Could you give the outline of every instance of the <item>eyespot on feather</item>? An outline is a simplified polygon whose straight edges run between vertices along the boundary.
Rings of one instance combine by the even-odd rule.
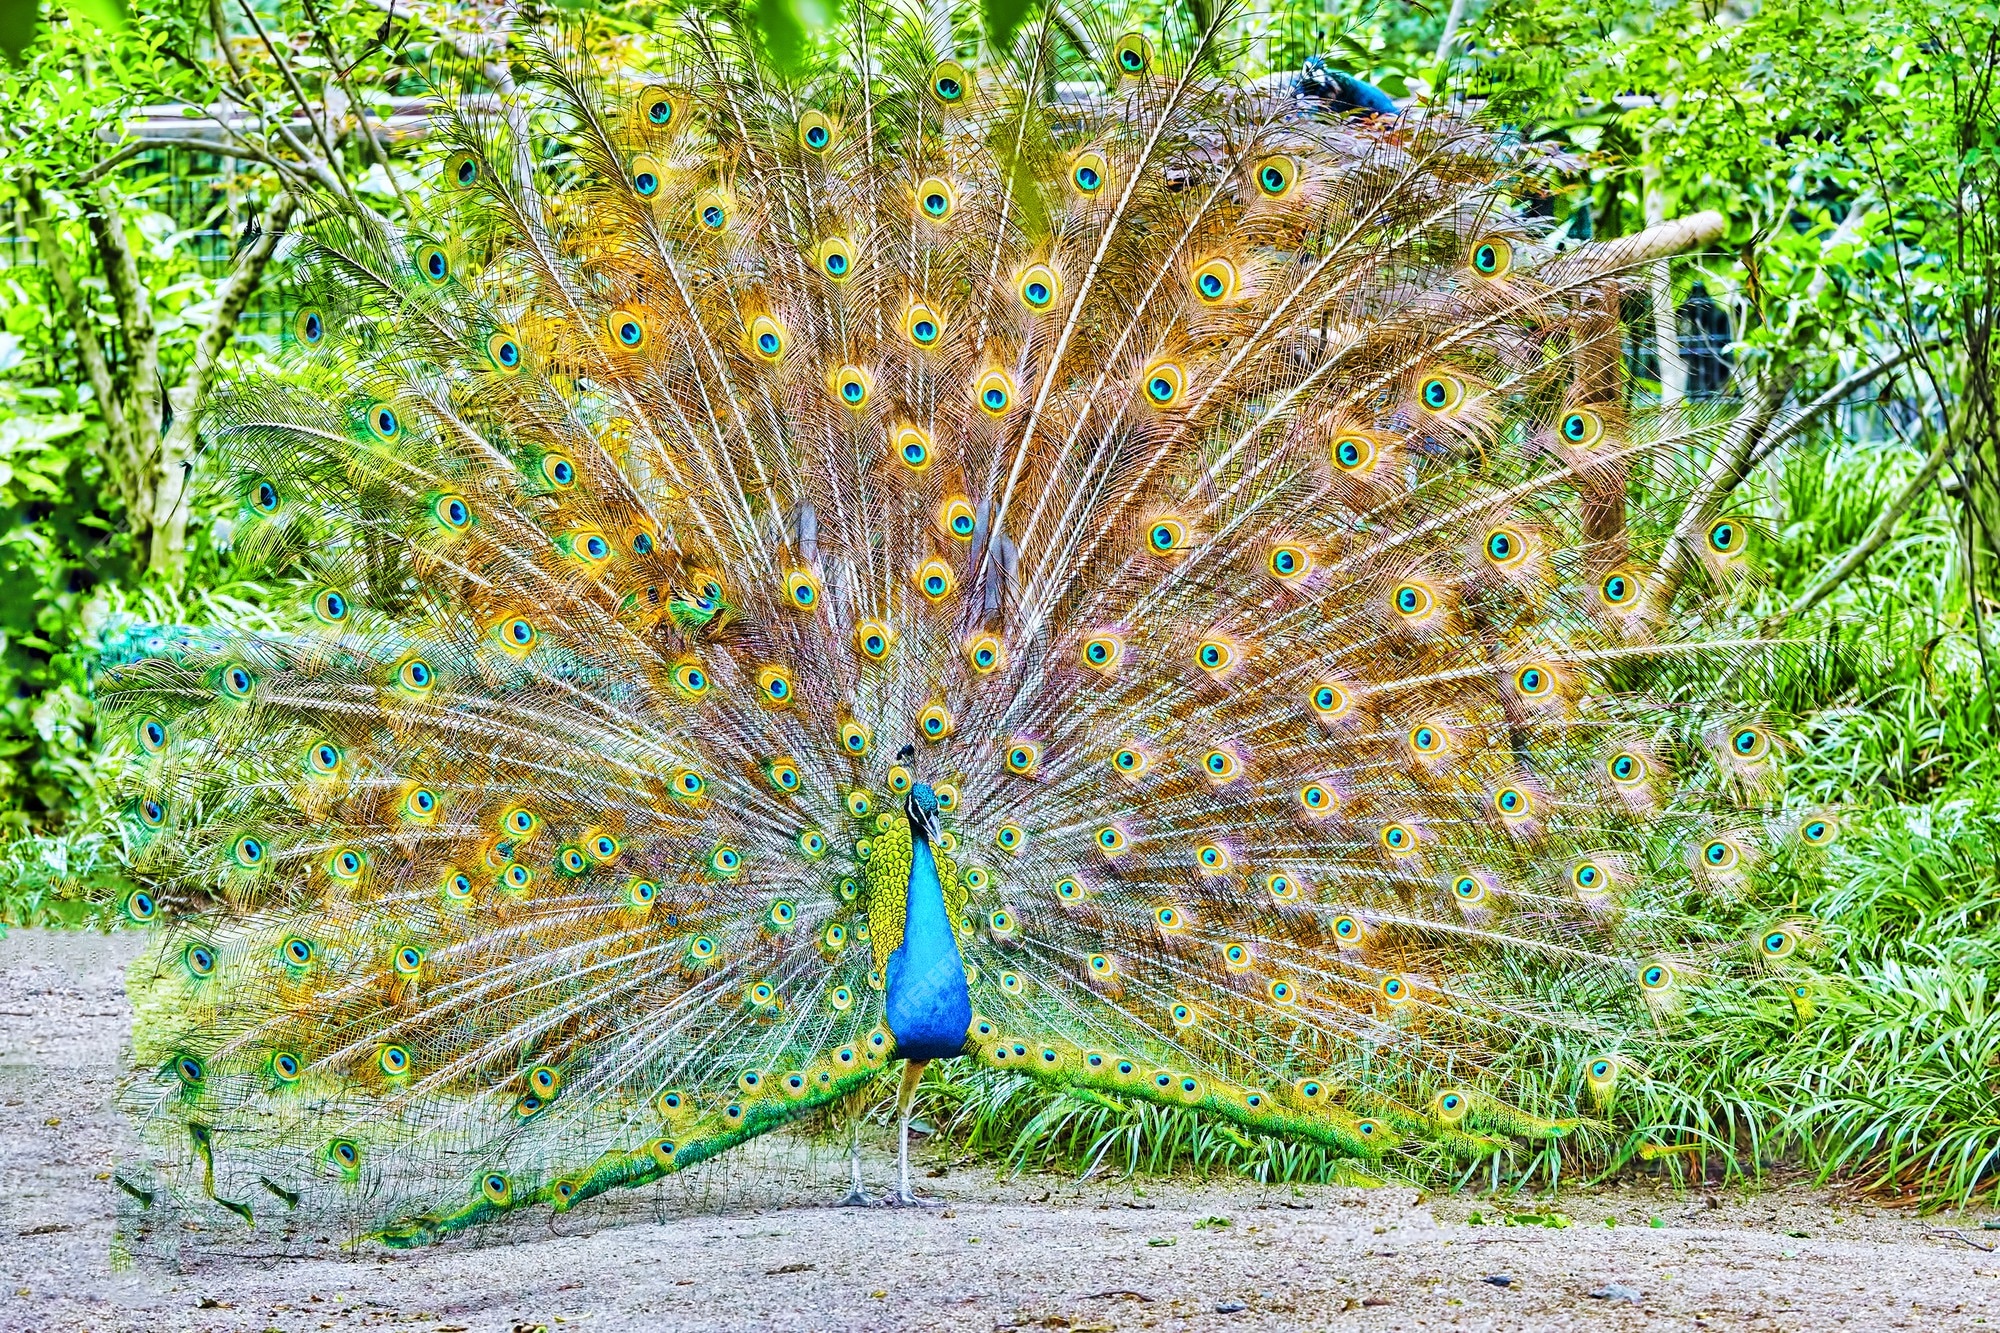
[[[931,72],[928,87],[932,97],[938,104],[947,108],[955,108],[968,100],[972,90],[971,76],[964,66],[955,60],[946,60],[938,63]]]
[[[915,207],[920,218],[934,224],[941,224],[948,220],[955,207],[955,193],[950,183],[941,177],[931,176],[919,182],[915,194]]]
[[[1113,47],[1112,63],[1122,77],[1133,78],[1144,76],[1152,71],[1154,62],[1153,48],[1149,39],[1142,33],[1134,31],[1125,33],[1118,37]]]
[[[1504,238],[1490,237],[1476,241],[1470,256],[1470,265],[1474,272],[1484,279],[1495,280],[1505,277],[1511,270],[1513,263],[1513,246]]]
[[[1094,150],[1085,150],[1074,155],[1070,161],[1069,182],[1076,191],[1087,198],[1094,198],[1102,192],[1108,180],[1108,161],[1102,153]]]
[[[823,113],[815,109],[808,109],[801,114],[797,123],[797,135],[800,146],[806,151],[815,155],[823,153],[833,144],[835,135],[835,124]]]
[[[1015,281],[1015,290],[1024,307],[1036,314],[1044,313],[1054,307],[1061,293],[1062,286],[1059,275],[1048,263],[1035,263],[1022,270]]]

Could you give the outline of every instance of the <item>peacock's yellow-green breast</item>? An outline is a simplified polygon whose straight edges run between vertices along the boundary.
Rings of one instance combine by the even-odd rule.
[[[884,813],[877,817],[873,835],[867,840],[863,864],[865,903],[876,974],[886,975],[888,958],[903,943],[908,907],[908,889],[915,853],[914,837],[908,819],[900,813]],[[932,850],[948,919],[959,929],[967,907],[968,891],[957,874],[955,862],[945,850],[934,846]]]

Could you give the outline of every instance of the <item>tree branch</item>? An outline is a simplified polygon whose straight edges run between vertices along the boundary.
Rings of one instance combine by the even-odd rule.
[[[1742,414],[1733,423],[1702,485],[1688,503],[1662,555],[1659,567],[1669,597],[1679,587],[1697,537],[1717,506],[1771,456],[1800,435],[1833,408],[1870,383],[1897,368],[1917,354],[1918,347],[1906,347],[1890,357],[1845,376],[1794,413],[1780,413],[1791,379],[1761,378]]]

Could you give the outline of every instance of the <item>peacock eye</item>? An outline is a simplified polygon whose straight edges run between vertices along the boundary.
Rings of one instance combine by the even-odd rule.
[[[1181,402],[1186,388],[1186,372],[1179,363],[1172,361],[1160,361],[1148,366],[1141,376],[1145,399],[1153,408],[1162,410],[1173,407]]]
[[[251,508],[259,514],[267,516],[276,512],[280,503],[280,495],[274,484],[268,480],[260,479],[251,487],[249,502]]]
[[[1212,637],[1202,640],[1197,646],[1195,652],[1196,663],[1204,672],[1214,675],[1225,672],[1237,661],[1238,653],[1234,645],[1222,638]]]
[[[1239,282],[1238,270],[1228,259],[1218,257],[1201,263],[1192,273],[1191,284],[1196,298],[1205,305],[1218,305],[1236,295]]]
[[[1434,414],[1443,415],[1452,413],[1464,402],[1465,387],[1462,381],[1451,375],[1436,374],[1424,378],[1419,385],[1419,400],[1425,409]]]
[[[1135,77],[1149,72],[1152,64],[1152,48],[1148,39],[1141,33],[1129,32],[1118,38],[1114,48],[1114,60],[1120,72],[1125,75]]]
[[[323,315],[318,309],[309,307],[300,311],[295,319],[294,328],[299,340],[310,346],[316,346],[323,341],[325,334],[325,320]]]
[[[1023,270],[1017,279],[1016,288],[1022,302],[1031,312],[1042,313],[1052,306],[1060,291],[1061,284],[1058,276],[1048,264],[1037,263]]]
[[[1346,691],[1334,684],[1323,682],[1314,686],[1309,697],[1311,707],[1324,721],[1331,722],[1345,716],[1349,709],[1351,701]]]
[[[1093,150],[1078,154],[1071,162],[1071,181],[1077,191],[1087,197],[1093,197],[1101,192],[1108,177],[1108,164],[1103,155]]]
[[[983,674],[992,672],[1001,664],[1003,657],[1003,648],[999,639],[991,634],[977,636],[966,643],[965,650],[968,661],[975,670]]]
[[[956,202],[951,185],[940,177],[930,177],[919,183],[916,194],[919,210],[925,220],[934,223],[941,223],[948,219]]]
[[[1513,249],[1508,241],[1498,238],[1487,238],[1477,243],[1472,251],[1471,266],[1480,276],[1491,279],[1503,277],[1510,271],[1513,260]]]
[[[1080,651],[1085,666],[1102,673],[1107,673],[1114,669],[1122,655],[1123,645],[1120,638],[1110,635],[1098,635],[1085,640]]]
[[[1600,597],[1607,606],[1620,609],[1630,607],[1638,599],[1639,587],[1637,579],[1630,573],[1622,570],[1612,572],[1603,579],[1599,586]]]
[[[977,529],[976,513],[969,501],[962,496],[951,496],[939,508],[939,525],[956,540],[967,541],[973,537]]]
[[[1406,622],[1419,623],[1428,619],[1436,608],[1436,597],[1426,585],[1414,582],[1397,585],[1392,591],[1390,599],[1392,608],[1397,615]]]
[[[1256,167],[1255,178],[1257,188],[1264,197],[1272,199],[1282,198],[1293,189],[1297,178],[1296,164],[1289,157],[1274,157],[1265,160]]]
[[[645,319],[635,311],[620,309],[612,312],[606,319],[606,327],[618,345],[627,350],[638,350],[647,343],[648,328]]]
[[[1149,551],[1156,555],[1169,555],[1185,550],[1189,544],[1188,531],[1185,524],[1176,517],[1162,516],[1151,521],[1146,528],[1146,544]]]
[[[1549,668],[1539,664],[1531,664],[1522,667],[1515,673],[1514,682],[1519,693],[1526,699],[1540,699],[1546,697],[1554,690],[1555,676]]]
[[[1287,544],[1273,547],[1267,558],[1267,569],[1272,576],[1282,582],[1295,582],[1305,577],[1311,571],[1311,557],[1303,548]]]
[[[1745,545],[1744,528],[1737,520],[1725,518],[1714,523],[1708,530],[1708,541],[1710,549],[1719,555],[1733,555],[1741,551]]]
[[[1337,438],[1332,448],[1332,456],[1335,466],[1343,472],[1355,474],[1371,471],[1379,457],[1378,445],[1371,437],[1360,435],[1348,435]]]
[[[815,109],[809,109],[800,116],[798,123],[799,141],[806,150],[813,153],[823,153],[831,144],[833,137],[833,123],[821,112]]]
[[[970,85],[969,75],[962,65],[955,61],[946,60],[940,63],[933,69],[930,82],[931,92],[938,102],[946,106],[955,106],[965,99]]]
[[[1604,426],[1601,418],[1595,412],[1579,409],[1566,413],[1559,423],[1559,432],[1566,443],[1579,447],[1585,447],[1597,442],[1604,435]]]
[[[1494,529],[1486,534],[1482,547],[1485,558],[1500,570],[1514,570],[1523,564],[1528,554],[1528,546],[1524,535],[1517,529],[1502,526]]]
[[[768,315],[760,315],[752,320],[747,329],[749,339],[755,354],[764,361],[775,362],[782,357],[786,347],[786,331],[777,321]]]
[[[984,413],[996,418],[1004,415],[1014,400],[1014,382],[1010,374],[996,369],[984,373],[974,385],[975,398]]]
[[[1426,723],[1413,727],[1408,736],[1409,745],[1414,752],[1421,756],[1434,756],[1444,751],[1447,745],[1447,734],[1441,727]]]

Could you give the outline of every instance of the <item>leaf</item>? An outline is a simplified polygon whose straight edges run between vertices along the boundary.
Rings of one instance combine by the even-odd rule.
[[[803,73],[806,66],[807,30],[795,0],[752,0],[749,10],[753,31],[773,65],[782,73],[792,77]]]
[[[993,50],[1004,52],[1011,48],[1014,36],[1027,14],[1030,6],[1029,0],[981,0],[981,15],[988,43]]]
[[[128,15],[124,0],[64,0],[65,6],[71,13],[89,19],[100,27],[114,31],[122,31],[128,24]]]
[[[4,52],[10,63],[19,64],[26,49],[34,40],[40,25],[40,0],[0,0],[0,52]]]

